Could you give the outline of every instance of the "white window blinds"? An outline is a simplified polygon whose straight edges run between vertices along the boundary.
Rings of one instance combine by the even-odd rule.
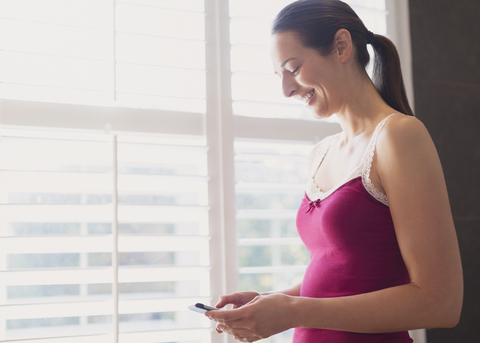
[[[0,341],[59,343],[64,342],[210,342],[211,330],[208,321],[187,309],[192,302],[211,302],[210,232],[208,184],[208,160],[202,113],[206,112],[205,29],[205,7],[203,1],[154,1],[2,0],[0,4],[0,218]]]
[[[2,49],[0,56],[0,91],[3,98],[94,105],[118,105],[204,113],[206,92],[205,73],[205,18],[203,1],[193,0],[167,1],[161,0],[1,0],[0,42]]]
[[[197,301],[209,302],[210,286],[206,150],[202,139],[166,140],[128,135],[89,134],[73,132],[10,130],[2,128],[0,142],[0,264],[0,311],[2,340],[23,342],[42,338],[46,342],[62,342],[77,337],[78,342],[109,342],[113,332],[118,331],[121,342],[163,342],[167,338],[209,341],[210,329],[202,317],[186,310],[188,305]]]

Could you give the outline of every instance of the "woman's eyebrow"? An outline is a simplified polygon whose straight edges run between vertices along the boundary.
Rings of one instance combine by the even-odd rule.
[[[297,59],[295,58],[290,58],[286,60],[281,64],[282,69],[286,64],[287,63],[291,60]]]

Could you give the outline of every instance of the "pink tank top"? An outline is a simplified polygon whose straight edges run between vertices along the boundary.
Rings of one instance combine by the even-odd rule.
[[[327,192],[321,192],[314,182],[315,173],[326,154],[332,141],[337,136],[332,136],[325,141],[314,158],[305,196],[300,206],[297,217],[297,227],[299,234],[310,254],[310,261],[301,286],[301,296],[319,298],[338,297],[370,292],[390,287],[410,283],[410,278],[399,249],[386,195],[374,187],[369,176],[378,134],[388,117],[378,124],[359,166],[337,187]],[[406,331],[381,334],[363,334],[331,330],[295,328],[293,343],[375,343],[379,342],[400,343],[413,342]]]

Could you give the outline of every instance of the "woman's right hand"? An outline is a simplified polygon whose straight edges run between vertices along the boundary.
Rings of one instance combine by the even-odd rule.
[[[246,291],[248,292],[238,292],[227,295],[220,296],[219,300],[215,306],[215,307],[219,308],[223,308],[225,306],[229,304],[232,304],[234,309],[239,308],[253,300],[256,297],[260,295],[258,292],[250,291]]]

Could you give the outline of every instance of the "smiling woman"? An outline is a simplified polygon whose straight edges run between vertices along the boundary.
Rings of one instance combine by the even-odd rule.
[[[441,165],[433,143],[424,125],[414,117],[407,100],[397,52],[391,41],[367,30],[353,10],[344,2],[337,0],[299,0],[285,7],[275,18],[272,31],[272,59],[276,74],[280,76],[285,97],[304,101],[315,117],[321,119],[336,115],[343,131],[325,138],[314,147],[310,155],[306,190],[296,217],[297,230],[311,257],[304,278],[287,289],[260,293],[255,291],[239,292],[221,296],[215,307],[220,309],[205,314],[217,322],[217,332],[230,334],[239,341],[254,342],[295,327],[293,342],[337,342],[354,343],[391,342],[402,343],[413,342],[407,331],[421,328],[454,327],[458,322],[462,306],[463,290],[462,270],[457,240]],[[369,43],[376,50],[373,82],[365,70],[369,58],[366,47]],[[233,309],[223,308],[227,305],[233,305]]]

